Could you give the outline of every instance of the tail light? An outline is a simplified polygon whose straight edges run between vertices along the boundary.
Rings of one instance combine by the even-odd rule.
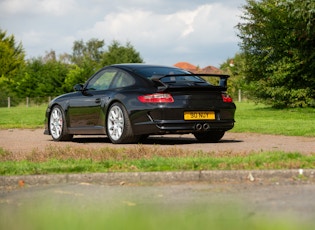
[[[230,103],[234,102],[233,101],[233,100],[228,94],[224,93],[222,93],[222,96],[223,102]]]
[[[156,93],[154,94],[150,94],[146,95],[138,96],[138,100],[143,103],[173,103],[174,101],[174,100],[171,94],[165,93]]]

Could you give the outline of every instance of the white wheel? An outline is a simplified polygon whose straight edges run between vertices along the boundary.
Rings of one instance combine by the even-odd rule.
[[[114,103],[109,109],[107,116],[107,120],[106,124],[107,134],[112,143],[116,144],[129,143],[137,142],[140,138],[139,136],[134,136],[132,131],[132,127],[129,118],[128,113],[124,106],[120,103]]]
[[[66,134],[65,132],[65,128],[64,126],[66,122],[65,123],[64,113],[60,106],[54,106],[52,110],[50,116],[49,123],[49,127],[50,133],[52,137],[55,141],[70,140],[72,139],[72,135]]]
[[[111,107],[109,113],[108,112],[107,125],[108,135],[112,140],[116,141],[120,139],[124,131],[124,115],[122,109],[117,105],[115,105]]]

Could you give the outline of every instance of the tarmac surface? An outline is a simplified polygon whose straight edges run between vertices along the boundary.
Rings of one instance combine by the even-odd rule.
[[[9,221],[3,217],[12,218],[27,209],[33,215],[37,216],[36,212],[43,210],[47,213],[58,213],[62,210],[70,210],[74,212],[84,213],[88,210],[96,211],[97,213],[117,211],[122,214],[121,219],[130,211],[137,207],[146,210],[156,209],[160,212],[176,213],[184,211],[187,216],[196,215],[204,210],[212,210],[216,216],[221,217],[228,221],[236,217],[240,221],[248,221],[262,218],[270,222],[280,220],[284,221],[288,226],[295,224],[291,229],[301,229],[295,227],[306,223],[312,230],[315,225],[315,194],[314,171],[310,170],[303,171],[292,170],[288,171],[236,171],[208,172],[145,173],[137,174],[131,173],[62,175],[11,177],[1,178],[1,184],[20,184],[14,190],[0,190],[0,216],[0,223]],[[30,225],[27,219],[22,219]]]
[[[315,183],[315,169],[300,169],[298,170],[255,170],[251,171],[247,170],[230,170],[224,171],[220,170],[208,171],[192,171],[170,172],[142,172],[120,173],[100,173],[78,174],[60,174],[38,175],[5,176],[0,176],[0,191],[8,191],[20,188],[44,185],[65,184],[71,183],[73,184],[84,183],[106,185],[127,185],[158,184],[195,183],[202,182],[214,184],[219,183],[232,183],[273,184],[292,184],[304,182],[311,183],[309,184]]]

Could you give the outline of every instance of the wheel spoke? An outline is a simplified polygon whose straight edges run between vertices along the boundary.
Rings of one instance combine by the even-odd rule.
[[[123,112],[120,107],[116,106],[113,106],[110,111],[108,115],[108,134],[113,140],[117,140],[122,136],[124,128],[124,117]]]
[[[56,139],[60,138],[61,134],[62,136],[63,124],[63,119],[61,110],[58,108],[54,108],[51,114],[50,121],[50,127],[51,135]]]

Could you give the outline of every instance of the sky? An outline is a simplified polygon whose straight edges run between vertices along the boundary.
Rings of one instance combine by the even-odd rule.
[[[242,13],[241,7],[245,4],[247,0],[0,0],[0,29],[6,31],[7,35],[13,34],[17,42],[21,42],[28,58],[43,56],[53,49],[57,55],[65,53],[71,54],[74,41],[82,40],[86,42],[93,38],[104,40],[106,48],[114,39],[125,45],[128,41],[140,54],[145,63],[153,64],[172,65],[178,62],[188,62],[202,68],[210,65],[218,67],[229,58],[233,57],[239,50],[239,41],[236,27]]]

